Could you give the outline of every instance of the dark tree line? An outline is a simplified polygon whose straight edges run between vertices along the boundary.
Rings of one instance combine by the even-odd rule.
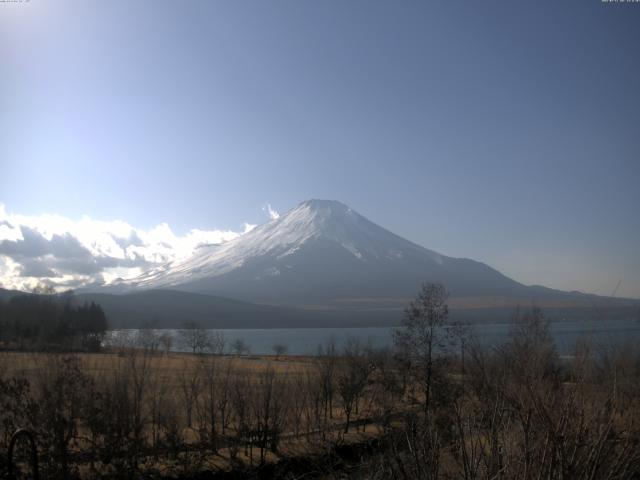
[[[74,306],[72,296],[41,295],[33,294],[16,296],[5,302],[0,301],[0,347],[7,349],[32,350],[70,350],[93,351],[99,350],[108,326],[105,314],[101,306],[92,302]]]

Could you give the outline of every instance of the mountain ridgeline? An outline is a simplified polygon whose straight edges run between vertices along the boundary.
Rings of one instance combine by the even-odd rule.
[[[166,288],[195,293],[220,295],[258,303],[277,305],[339,307],[402,303],[411,298],[422,282],[437,282],[445,284],[452,297],[510,297],[524,300],[542,296],[563,295],[548,289],[524,286],[482,263],[469,259],[448,257],[410,242],[375,224],[340,202],[323,200],[308,200],[279,218],[258,227],[243,236],[222,245],[202,247],[192,258],[155,269],[133,280],[118,283],[114,288],[129,292],[142,289]]]
[[[189,320],[213,328],[275,328],[398,325],[407,304],[423,283],[442,283],[450,294],[449,303],[453,320],[476,322],[499,322],[509,320],[517,306],[527,307],[534,303],[544,309],[551,318],[562,319],[629,317],[638,315],[639,301],[624,299],[615,299],[521,284],[485,264],[470,259],[449,257],[415,244],[375,224],[339,201],[310,200],[302,203],[285,214],[229,242],[201,247],[188,259],[169,263],[153,269],[134,279],[117,281],[109,285],[79,292],[77,300],[97,303],[103,306],[113,327],[178,327]],[[0,291],[0,298],[13,295],[8,291]]]

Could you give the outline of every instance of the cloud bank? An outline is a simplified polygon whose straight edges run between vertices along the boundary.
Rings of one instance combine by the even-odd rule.
[[[165,222],[149,230],[136,228],[121,220],[101,221],[85,216],[76,221],[59,215],[41,215],[31,216],[8,213],[4,205],[0,203],[0,287],[13,289],[30,290],[40,283],[60,288],[74,288],[106,284],[118,278],[132,278],[155,266],[192,255],[196,249],[204,245],[219,244],[229,241],[253,229],[255,225],[244,223],[242,231],[193,229],[184,235],[176,235]]]

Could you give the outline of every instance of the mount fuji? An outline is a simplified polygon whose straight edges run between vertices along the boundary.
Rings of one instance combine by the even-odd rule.
[[[468,259],[448,257],[404,239],[370,221],[341,202],[327,200],[308,200],[276,219],[257,227],[240,237],[221,245],[201,247],[191,258],[154,269],[137,278],[112,285],[110,290],[122,293],[151,289],[168,289],[201,294],[217,295],[260,304],[301,307],[313,309],[397,308],[405,305],[423,282],[439,282],[446,286],[454,303],[493,306],[497,303],[524,303],[544,297],[564,297],[570,294],[540,287],[531,287],[518,283],[483,263]]]

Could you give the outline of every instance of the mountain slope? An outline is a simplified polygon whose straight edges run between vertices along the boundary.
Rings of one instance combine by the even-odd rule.
[[[277,328],[313,326],[339,326],[345,318],[318,312],[302,311],[290,308],[259,305],[227,298],[172,290],[147,290],[128,294],[118,295],[99,293],[80,294],[75,297],[78,302],[93,301],[102,306],[109,320],[111,328],[138,328],[142,327],[163,328],[180,328],[186,321],[195,322],[207,328]],[[381,318],[376,321],[392,321],[392,319]],[[357,319],[353,319],[355,324],[361,323]]]
[[[13,297],[26,294],[27,293],[16,290],[12,290],[0,288],[0,301],[3,302],[8,301]]]
[[[83,293],[75,296],[72,301],[80,304],[93,301],[101,305],[106,314],[111,328],[179,328],[187,321],[196,322],[207,328],[279,328],[398,326],[403,314],[397,307],[389,308],[307,309],[258,305],[226,298],[171,290],[144,290],[128,294]],[[572,320],[625,319],[638,317],[638,303],[620,300],[613,302],[609,298],[597,297],[597,305],[575,307],[549,305],[544,311],[551,320]],[[488,303],[479,308],[469,308],[463,305],[457,305],[455,300],[451,301],[451,320],[474,323],[509,321],[514,311],[514,306],[495,307],[491,298]],[[34,295],[24,292],[0,289],[0,328],[3,320],[1,304],[18,295]]]
[[[116,286],[122,291],[158,288],[168,288],[197,293],[215,294],[264,304],[293,305],[311,308],[328,308],[385,305],[404,305],[415,293],[422,282],[442,282],[454,297],[505,297],[527,299],[567,295],[548,289],[524,286],[482,263],[467,259],[448,257],[410,242],[375,224],[340,202],[323,200],[308,200],[279,218],[258,227],[241,237],[222,245],[204,247],[188,260],[169,264]]]

